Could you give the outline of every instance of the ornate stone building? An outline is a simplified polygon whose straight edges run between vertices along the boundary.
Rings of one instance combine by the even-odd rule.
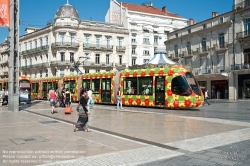
[[[187,26],[187,22],[188,20],[176,14],[171,13],[168,11],[166,6],[159,8],[155,7],[152,2],[148,3],[145,3],[141,5],[121,2],[114,0],[110,0],[110,6],[105,17],[105,22],[114,23],[122,25],[129,30],[129,42],[127,46],[128,47],[129,65],[130,66],[137,64],[137,65],[141,65],[145,63],[151,59],[154,55],[154,49],[158,46],[159,42],[159,38],[163,39],[164,41],[167,40],[167,34],[173,31]]]
[[[40,78],[56,76],[70,75],[80,73],[84,73],[125,69],[128,65],[129,58],[128,55],[128,39],[129,32],[120,25],[101,22],[89,21],[79,19],[78,12],[74,7],[67,3],[58,9],[54,18],[54,22],[49,23],[43,28],[26,27],[26,34],[20,37],[19,42],[19,51],[20,59],[19,63],[20,69],[20,74],[29,76],[32,78]],[[6,61],[1,61],[1,74],[2,78],[9,75],[4,75],[6,71]],[[7,59],[8,51],[3,50],[1,54],[1,60],[8,60]],[[75,66],[79,67],[79,71],[75,69]],[[3,42],[1,46],[5,45]],[[80,62],[77,64],[73,62]]]

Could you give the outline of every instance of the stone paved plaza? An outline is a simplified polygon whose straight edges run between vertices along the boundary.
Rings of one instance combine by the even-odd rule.
[[[177,166],[202,165],[249,165],[250,161],[250,101],[244,101],[230,102],[227,100],[213,100],[211,106],[204,105],[202,108],[187,110],[170,110],[153,108],[133,107],[126,107],[122,110],[116,110],[114,105],[96,105],[90,108],[91,113],[89,123],[92,132],[85,132],[81,129],[74,133],[72,124],[76,122],[78,117],[76,109],[76,104],[73,104],[73,113],[65,115],[62,108],[56,108],[57,113],[53,114],[50,113],[51,109],[47,101],[34,101],[30,106],[22,105],[19,112],[10,112],[7,107],[0,107],[0,126],[1,138],[0,136],[1,165],[5,166],[14,165],[32,166],[32,165],[55,166],[98,165],[173,165]]]

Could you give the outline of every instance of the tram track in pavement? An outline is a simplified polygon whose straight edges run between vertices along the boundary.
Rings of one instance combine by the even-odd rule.
[[[183,153],[190,153],[190,151],[185,150],[177,148],[172,146],[166,145],[159,143],[146,140],[138,138],[133,137],[126,135],[114,132],[99,128],[91,126],[90,127],[90,128],[96,131],[111,135],[123,138],[134,141],[150,145],[166,149],[174,151],[177,151]],[[32,114],[33,114],[48,118],[53,119],[59,121],[60,121],[71,124],[76,124],[73,122],[68,120],[62,119],[56,117],[52,117],[48,115],[46,115],[36,112],[30,111],[25,109],[21,110]]]

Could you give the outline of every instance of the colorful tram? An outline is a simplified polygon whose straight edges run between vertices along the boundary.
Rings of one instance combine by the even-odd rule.
[[[36,79],[32,81],[32,97],[37,98],[40,96],[45,99],[49,90],[53,87],[55,89],[62,86],[69,89],[72,94],[73,101],[79,101],[81,89],[85,89],[92,88],[95,103],[116,104],[116,95],[118,87],[120,87],[122,95],[122,101],[124,105],[155,107],[172,108],[176,109],[183,108],[193,108],[202,106],[204,102],[204,96],[196,80],[190,70],[181,66],[173,66],[175,65],[162,68],[151,68],[117,71],[113,71],[98,73],[88,73],[81,75],[64,76],[63,78],[58,77],[42,79]]]

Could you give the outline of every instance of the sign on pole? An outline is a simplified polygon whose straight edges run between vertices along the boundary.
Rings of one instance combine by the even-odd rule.
[[[10,0],[0,0],[0,27],[2,27],[9,28],[10,26]]]

